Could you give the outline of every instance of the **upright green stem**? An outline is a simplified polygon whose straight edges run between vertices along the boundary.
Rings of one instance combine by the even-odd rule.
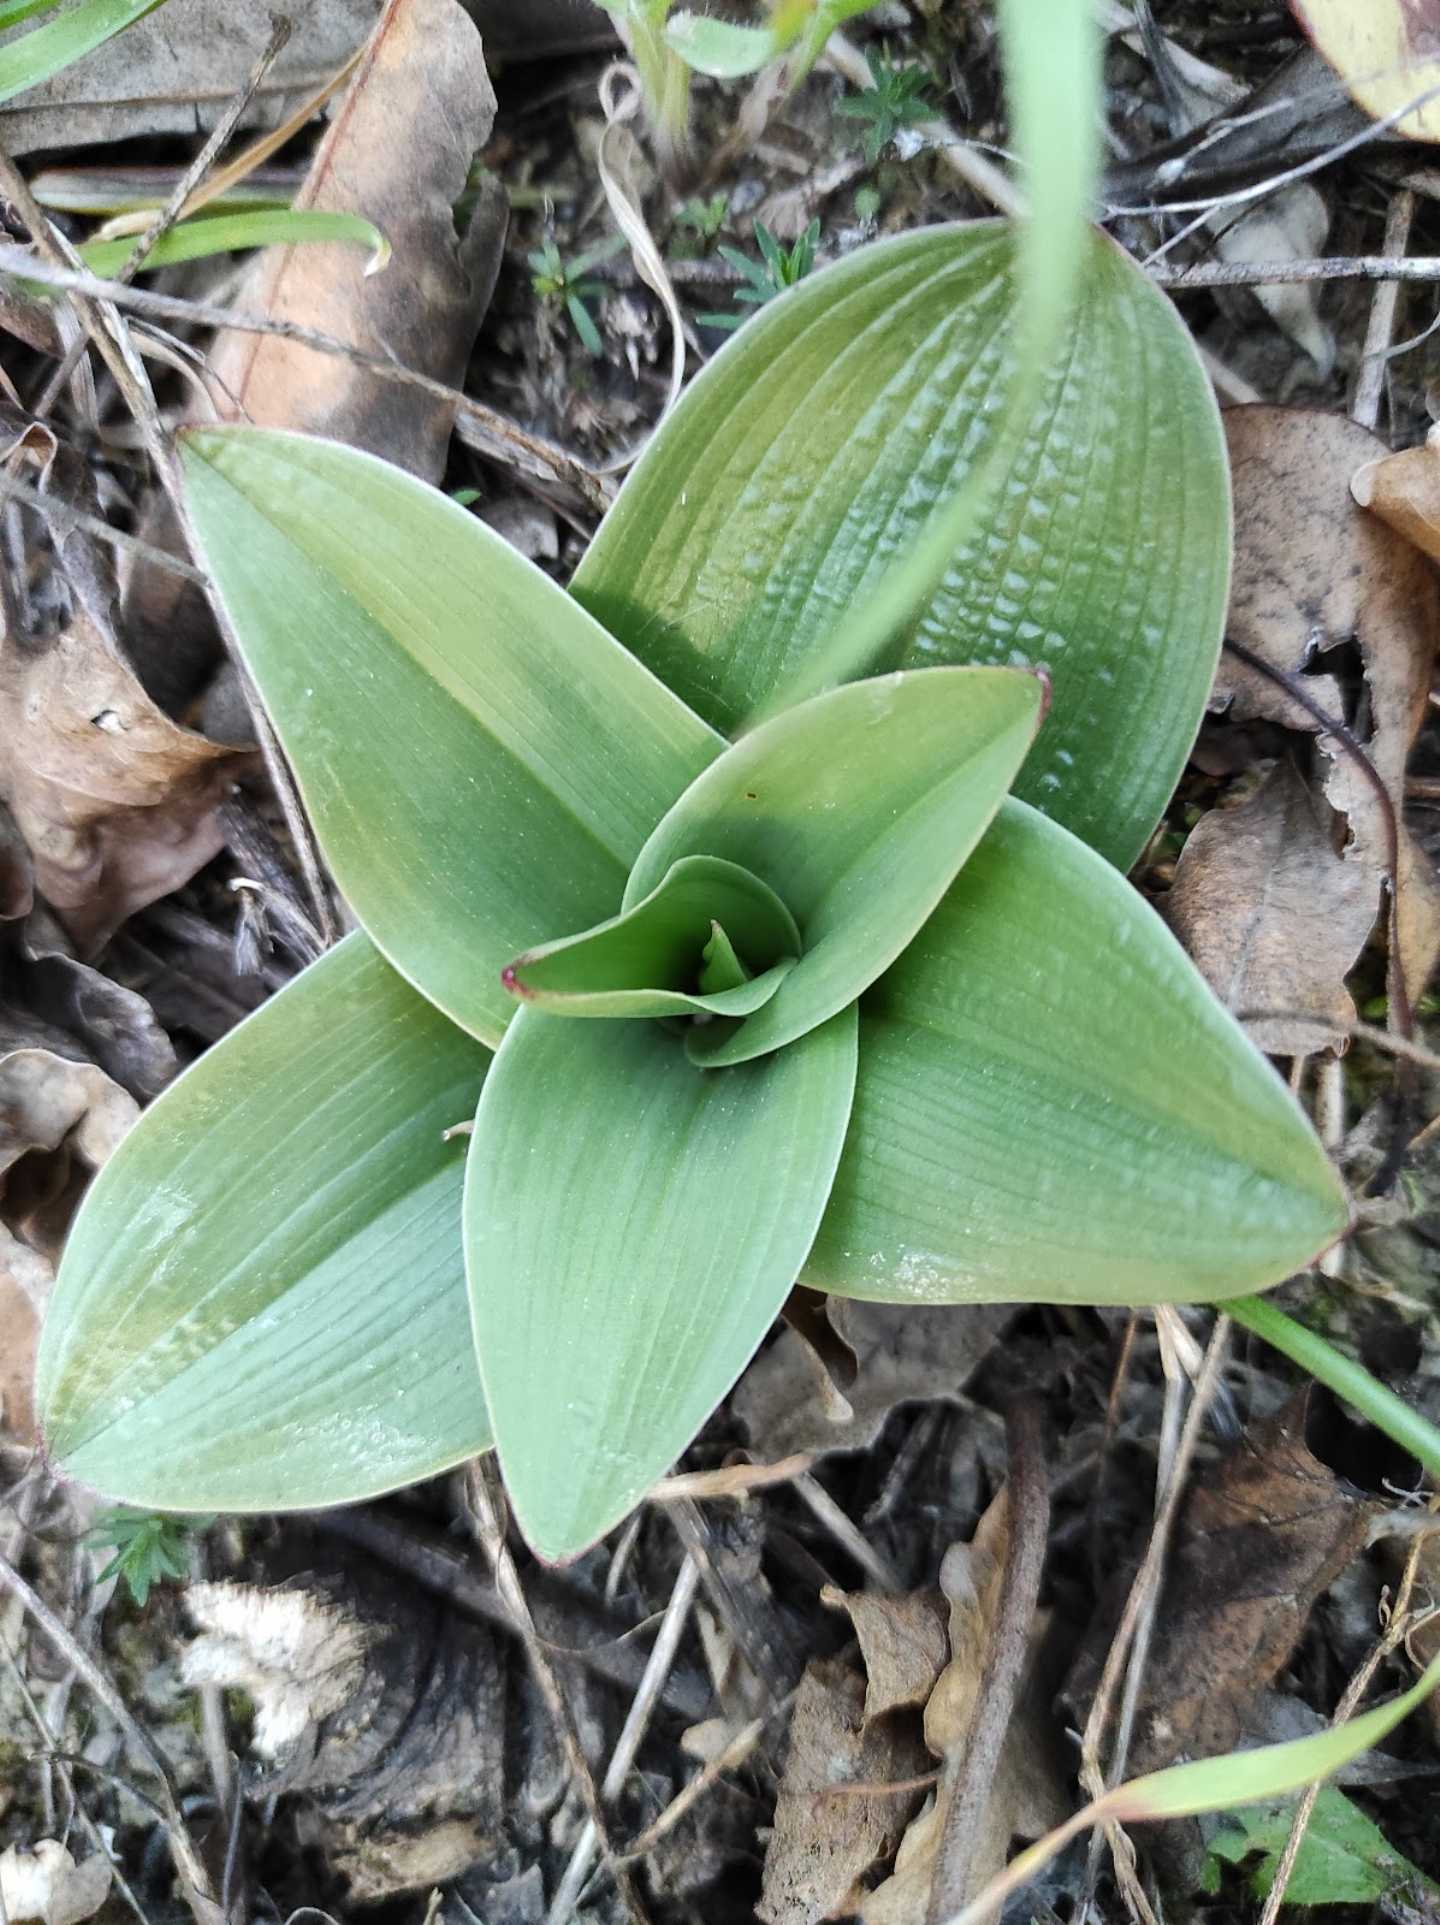
[[[1321,1337],[1290,1318],[1265,1299],[1252,1296],[1228,1300],[1221,1306],[1228,1315],[1307,1371],[1418,1460],[1433,1477],[1440,1478],[1440,1430],[1374,1377],[1361,1365],[1351,1360]]]
[[[616,16],[623,27],[641,83],[662,170],[672,182],[684,174],[690,158],[690,70],[664,40],[664,26],[669,0],[658,6],[632,6]]]

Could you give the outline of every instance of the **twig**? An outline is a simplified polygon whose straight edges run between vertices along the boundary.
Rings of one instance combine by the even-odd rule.
[[[794,1489],[837,1542],[880,1590],[894,1594],[900,1592],[904,1587],[896,1571],[867,1541],[849,1517],[808,1470],[794,1478]]]
[[[590,507],[602,512],[609,502],[600,478],[566,450],[529,430],[456,388],[423,373],[298,322],[237,312],[222,306],[188,300],[151,290],[118,285],[74,269],[27,258],[23,268],[8,268],[9,278],[22,278],[84,298],[109,300],[115,307],[196,326],[276,337],[347,360],[382,379],[410,386],[455,408],[461,421],[541,465],[550,476],[577,488]]]
[[[727,1465],[713,1471],[680,1473],[660,1479],[647,1494],[648,1502],[668,1502],[722,1498],[742,1498],[752,1492],[796,1479],[810,1470],[816,1460],[813,1454],[797,1453],[771,1463]]]
[[[1387,1630],[1352,1677],[1335,1711],[1332,1724],[1344,1723],[1353,1715],[1379,1667],[1408,1637],[1411,1626],[1410,1602],[1420,1557],[1429,1533],[1422,1531],[1411,1544]],[[1275,1925],[1322,1786],[1319,1780],[1307,1788],[1296,1807],[1287,1840],[1267,1894],[1259,1925]]]
[[[963,1746],[953,1753],[950,1793],[928,1904],[928,1925],[939,1925],[969,1899],[975,1858],[1004,1740],[1015,1710],[1033,1626],[1049,1532],[1050,1498],[1041,1405],[1028,1397],[1011,1405],[1006,1421],[1008,1454],[1006,1546],[995,1618],[991,1626],[979,1694]]]
[[[202,570],[174,555],[124,531],[116,529],[102,519],[55,496],[43,494],[17,479],[0,467],[0,496],[13,500],[43,517],[62,533],[76,528],[98,540],[203,587],[208,579]]]
[[[1432,283],[1440,280],[1440,256],[1418,256],[1401,259],[1384,254],[1363,256],[1343,256],[1270,262],[1205,262],[1183,267],[1147,266],[1146,272],[1154,284],[1173,292],[1221,288],[1312,283],[1346,280],[1405,283]]]
[[[131,1713],[116,1688],[66,1626],[20,1574],[5,1560],[0,1558],[0,1581],[15,1597],[118,1724],[128,1743],[153,1771],[160,1787],[160,1805],[174,1858],[196,1925],[224,1925],[223,1915],[212,1888],[210,1879],[187,1827],[162,1754]]]
[[[575,1785],[586,1807],[596,1843],[610,1865],[619,1894],[634,1925],[649,1925],[631,1874],[615,1862],[602,1806],[569,1703],[534,1625],[514,1561],[505,1540],[503,1496],[493,1461],[481,1458],[470,1465],[465,1479],[475,1534],[494,1573],[497,1589],[508,1607],[525,1646],[528,1661],[561,1740]]]
[[[694,1599],[700,1576],[697,1560],[686,1555],[677,1578],[639,1688],[629,1710],[600,1787],[600,1799],[611,1803],[617,1798],[630,1771],[676,1653]],[[596,1838],[593,1824],[587,1821],[579,1837],[548,1912],[547,1925],[568,1925],[594,1857]]]
[[[182,215],[193,192],[233,134],[273,62],[288,41],[292,30],[289,20],[277,19],[270,41],[249,75],[189,167],[185,170],[164,206],[156,214],[115,276],[118,283],[130,283],[163,236]],[[85,344],[83,335],[76,338],[47,382],[33,412],[42,418],[46,417],[77,365]]]
[[[1350,410],[1353,419],[1366,429],[1375,430],[1387,371],[1387,356],[1393,336],[1400,284],[1397,277],[1385,277],[1378,286],[1372,302],[1355,395]],[[1403,187],[1393,197],[1387,215],[1383,246],[1385,258],[1401,261],[1405,255],[1416,204],[1416,193]]]
[[[796,1694],[792,1691],[776,1701],[767,1711],[743,1726],[721,1753],[707,1763],[645,1830],[613,1861],[618,1865],[629,1866],[642,1860],[686,1817],[694,1806],[719,1780],[724,1773],[745,1763],[757,1746],[768,1724],[792,1708]]]

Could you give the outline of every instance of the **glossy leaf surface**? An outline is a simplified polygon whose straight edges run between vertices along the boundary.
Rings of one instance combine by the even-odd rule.
[[[1311,1260],[1345,1230],[1348,1205],[1318,1141],[1280,1079],[1216,1001],[1168,930],[1122,878],[1083,844],[1023,805],[1010,802],[918,938],[862,1002],[860,1069],[850,1135],[805,1281],[834,1293],[890,1301],[1058,1301],[1137,1304],[1221,1298],[1276,1282]]]
[[[740,740],[708,767],[661,821],[636,861],[624,894],[627,906],[645,896],[678,858],[701,852],[740,864],[773,887],[800,926],[801,959],[764,1007],[738,1027],[716,1025],[691,1034],[692,1056],[712,1066],[742,1062],[800,1036],[855,999],[896,957],[927,916],[994,816],[1033,739],[1046,692],[1038,677],[1014,670],[920,670],[854,683],[785,711]]]
[[[203,552],[339,884],[380,949],[423,994],[474,1035],[496,1042],[513,1010],[499,972],[524,946],[574,933],[616,912],[626,872],[657,818],[723,744],[544,575],[464,509],[394,467],[333,443],[270,430],[194,429],[181,438],[187,493]]]
[[[800,953],[800,937],[793,918],[774,891],[739,865],[707,856],[689,856],[675,863],[641,902],[593,930],[521,956],[501,974],[507,988],[524,1001],[556,1014],[584,1017],[658,1018],[703,1013],[727,1017],[747,1015],[771,998]],[[715,952],[728,986],[706,992],[700,983],[718,926],[724,946]],[[754,962],[752,973],[726,969],[736,946]]]
[[[97,1177],[73,1227],[43,1333],[38,1382],[48,1450],[64,1473],[148,1508],[237,1512],[345,1503],[428,1476],[487,1447],[490,1435],[469,1332],[459,1226],[464,1147],[442,1133],[470,1115],[490,1056],[405,985],[361,934],[341,943],[203,1057],[158,1099]]]
[[[526,1539],[545,1558],[576,1554],[622,1518],[681,1452],[738,1376],[778,1312],[815,1233],[839,1154],[854,1084],[856,1016],[852,1008],[774,1056],[714,1075],[693,1068],[676,1036],[650,1022],[580,1023],[524,1009],[507,1033],[482,1097],[468,1159],[464,1234],[477,1348],[509,1495]]]
[[[858,251],[764,308],[706,367],[650,442],[576,574],[573,592],[625,643],[713,725],[730,732],[763,706],[918,536],[932,509],[988,447],[1012,349],[1013,241],[1002,224],[925,229]],[[1008,477],[921,616],[876,665],[886,668],[974,662],[1045,664],[1054,680],[1054,710],[1016,789],[1123,866],[1138,853],[1168,798],[1195,733],[1217,659],[1228,577],[1228,485],[1217,411],[1189,337],[1166,300],[1110,242],[1092,235],[1063,359],[1043,386]]]

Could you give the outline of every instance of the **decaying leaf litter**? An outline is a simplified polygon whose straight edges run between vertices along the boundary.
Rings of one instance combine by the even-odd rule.
[[[75,1199],[146,1100],[344,926],[300,812],[201,594],[163,560],[185,552],[142,457],[147,435],[97,356],[33,419],[76,324],[27,295],[6,338],[7,475],[45,494],[46,517],[9,505],[0,759],[1,1390],[6,1422],[0,1554],[36,1588],[49,1625],[8,1591],[0,1627],[0,1870],[7,1915],[79,1918],[131,1901],[142,1915],[285,1916],[298,1905],[539,1921],[558,1900],[596,1916],[925,1917],[949,1779],[988,1679],[1007,1535],[1005,1412],[1021,1396],[1043,1408],[1052,1510],[1039,1606],[1001,1600],[1025,1664],[974,1861],[988,1873],[1101,1784],[1185,1758],[1320,1730],[1381,1636],[1400,1631],[1373,1689],[1407,1684],[1434,1649],[1425,1490],[1414,1466],[1235,1332],[1218,1372],[1200,1368],[1210,1319],[1051,1310],[908,1310],[798,1298],[750,1373],[639,1519],[576,1565],[551,1573],[497,1543],[484,1491],[451,1478],[352,1513],[213,1524],[179,1541],[194,1580],[156,1589],[142,1614],[110,1580],[88,1495],[52,1483],[34,1446],[26,1359]],[[1436,252],[1428,150],[1381,133],[1233,231],[1217,203],[1307,165],[1368,125],[1279,9],[1172,6],[1107,20],[1113,206],[1200,200],[1207,226],[1167,249],[1191,213],[1117,213],[1111,231],[1166,273],[1223,266],[1235,281],[1180,297],[1229,416],[1238,551],[1227,652],[1208,718],[1166,821],[1135,872],[1221,995],[1293,1077],[1354,1190],[1357,1232],[1295,1299],[1411,1401],[1434,1416],[1434,1074],[1351,1034],[1357,1015],[1400,1047],[1427,1044],[1437,928],[1432,578],[1424,561],[1425,480],[1383,460],[1426,439],[1430,376],[1427,287],[1296,281],[1285,303],[1246,284],[1257,265]],[[166,427],[213,409],[336,434],[441,483],[566,579],[611,478],[665,404],[667,312],[612,235],[597,172],[605,17],[577,7],[477,15],[492,68],[449,0],[315,9],[261,75],[231,153],[320,88],[374,30],[340,102],[264,163],[308,203],[374,218],[396,252],[381,276],[341,245],[168,271],[143,286],[332,336],[468,395],[461,403],[294,342],[132,314]],[[697,355],[718,339],[697,317],[731,305],[760,220],[787,248],[817,219],[822,259],[880,233],[987,212],[960,138],[1002,136],[993,38],[983,14],[894,10],[855,21],[829,61],[721,171],[676,189],[642,171],[638,190]],[[269,12],[226,9],[227,33],[179,0],[0,118],[0,138],[58,210],[75,175],[105,195],[134,166],[161,199],[265,56]],[[1433,1711],[1351,1765],[1317,1810],[1291,1889],[1423,1917],[1436,1906]],[[1271,1888],[1294,1804],[1110,1835],[1113,1863],[1074,1846],[1042,1875],[1031,1904],[1118,1917],[1197,1897],[1246,1913]],[[887,59],[924,68],[927,106],[867,160],[860,122],[834,109]],[[724,153],[740,96],[696,86],[699,161]],[[1218,136],[1205,119],[1264,86],[1301,103]],[[71,510],[132,529],[161,554],[113,556]],[[554,258],[599,335],[599,354],[533,256]],[[178,1798],[157,1821],[151,1735]],[[1105,1675],[1130,1596],[1129,1667]]]

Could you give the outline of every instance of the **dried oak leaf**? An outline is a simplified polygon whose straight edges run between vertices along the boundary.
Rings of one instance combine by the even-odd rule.
[[[33,858],[35,884],[83,953],[96,951],[129,915],[181,886],[223,846],[214,808],[249,759],[174,723],[147,695],[130,667],[109,648],[89,618],[77,610],[65,630],[40,642],[8,642],[0,650],[0,794]]]
[[[136,1101],[93,1064],[72,1061],[45,1048],[12,1046],[16,1026],[10,1022],[0,1034],[0,1418],[11,1435],[25,1444],[35,1439],[35,1415],[32,1387],[35,1349],[61,1240],[81,1187],[114,1149],[140,1114]]]
[[[949,1657],[946,1601],[941,1593],[924,1590],[899,1595],[879,1592],[847,1593],[834,1586],[825,1586],[820,1594],[823,1604],[849,1613],[859,1644],[867,1680],[863,1714],[867,1723],[893,1710],[925,1706]]]
[[[916,1796],[888,1788],[924,1772],[929,1765],[912,1718],[886,1716],[869,1722],[865,1716],[866,1681],[842,1659],[811,1661],[802,1677],[791,1718],[788,1751],[767,1850],[757,1916],[767,1925],[812,1925],[856,1911],[860,1883],[895,1850]]]
[[[1306,1423],[1324,1409],[1307,1387],[1274,1415],[1255,1424],[1213,1470],[1196,1480],[1186,1500],[1169,1565],[1137,1712],[1128,1770],[1136,1776],[1184,1758],[1217,1755],[1232,1749],[1245,1730],[1249,1713],[1289,1660],[1317,1598],[1363,1548],[1378,1503],[1339,1477],[1309,1446]],[[1093,1696],[1130,1579],[1126,1572],[1097,1614],[1067,1682],[1066,1697],[1083,1712]]]
[[[831,1332],[853,1359],[853,1366],[836,1372],[833,1342],[823,1337],[810,1342],[792,1322],[755,1361],[734,1393],[732,1404],[758,1454],[773,1460],[798,1452],[820,1454],[868,1448],[894,1409],[903,1403],[941,1400],[964,1403],[964,1389],[1015,1312],[1013,1306],[907,1306],[828,1298],[822,1312]]]
[[[948,1605],[948,1661],[936,1680],[925,1709],[924,1730],[927,1748],[942,1762],[955,1756],[969,1736],[1000,1599],[1008,1522],[1008,1495],[1003,1488],[980,1519],[971,1543],[951,1546],[941,1566],[941,1588]],[[989,1791],[984,1826],[971,1872],[975,1889],[981,1888],[1005,1866],[1013,1838],[1036,1839],[1069,1814],[1046,1705],[1047,1692],[1035,1660],[1045,1626],[1039,1618],[1031,1636],[1031,1662]],[[898,1850],[892,1874],[864,1898],[860,1908],[864,1925],[905,1925],[924,1917],[948,1809],[949,1786],[943,1782],[908,1829]]]
[[[1248,1032],[1259,1048],[1274,1055],[1300,1055],[1328,1046],[1342,1048],[1357,1011],[1343,981],[1363,949],[1378,910],[1374,870],[1337,850],[1333,813],[1287,762],[1280,762],[1255,793],[1238,806],[1214,809],[1202,818],[1185,844],[1165,906],[1171,923],[1216,994],[1233,1012],[1284,1011],[1285,1015],[1246,1020]]]
[[[1365,769],[1301,704],[1228,651],[1222,658],[1212,701],[1243,719],[1256,715],[1319,736],[1326,798],[1349,822],[1347,857],[1373,869],[1377,896],[1390,868],[1390,819],[1398,825],[1398,956],[1411,1002],[1417,1000],[1440,955],[1440,880],[1403,822],[1405,764],[1425,709],[1440,622],[1440,585],[1416,548],[1354,503],[1349,482],[1356,470],[1385,452],[1383,443],[1343,415],[1262,405],[1228,409],[1225,418],[1235,502],[1236,550],[1228,633],[1275,669],[1304,679],[1305,689],[1327,714],[1351,724],[1389,802],[1387,811]],[[1316,655],[1353,641],[1362,661],[1366,697],[1360,716],[1346,718],[1343,690],[1335,676],[1306,673]]]

